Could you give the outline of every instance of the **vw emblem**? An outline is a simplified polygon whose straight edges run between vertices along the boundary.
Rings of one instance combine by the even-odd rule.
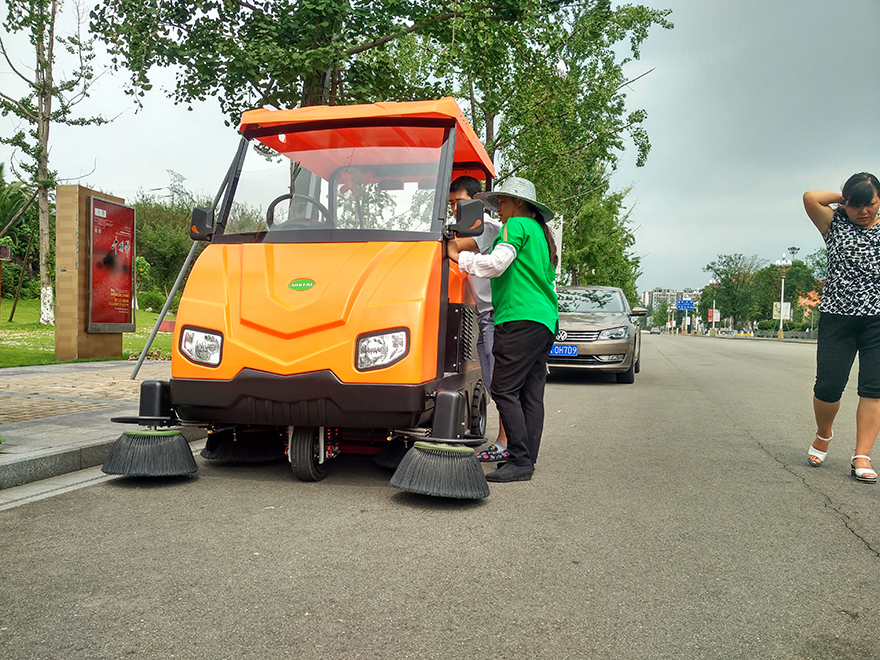
[[[567,338],[567,332],[564,330],[560,329],[556,335],[555,339],[558,341],[565,341]]]

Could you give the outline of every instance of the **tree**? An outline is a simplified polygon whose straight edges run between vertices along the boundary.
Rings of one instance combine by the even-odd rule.
[[[755,273],[753,284],[755,290],[756,318],[772,319],[774,303],[780,302],[782,272],[778,266],[768,265]],[[784,301],[792,304],[793,316],[792,320],[803,320],[803,308],[799,305],[800,300],[816,289],[817,283],[810,268],[802,261],[794,260],[791,267],[785,271],[785,294]]]
[[[139,193],[132,205],[135,209],[137,220],[137,235],[136,248],[137,256],[146,260],[148,267],[142,275],[149,273],[149,280],[139,283],[139,287],[143,290],[151,286],[167,297],[192,245],[188,232],[191,216],[192,204],[180,199],[163,200],[157,197]]]
[[[500,179],[517,174],[538,181],[547,204],[573,225],[564,240],[577,257],[566,257],[568,275],[577,282],[592,279],[622,285],[633,301],[639,260],[628,252],[634,242],[619,193],[609,193],[608,180],[627,137],[637,146],[640,165],[651,148],[642,125],[646,116],[642,110],[626,112],[624,65],[639,56],[639,47],[655,24],[669,29],[668,11],[628,5],[613,7],[610,0],[582,0],[567,4],[557,0],[458,0],[451,2],[383,0],[190,0],[131,2],[127,0],[106,0],[92,12],[92,29],[106,41],[115,66],[130,71],[130,92],[140,99],[150,87],[149,73],[154,66],[179,66],[175,102],[186,103],[216,95],[231,124],[247,108],[265,106],[276,108],[430,98],[449,93],[459,98],[499,169]],[[583,246],[583,236],[596,236],[593,246]],[[629,40],[630,56],[623,56],[622,42]]]
[[[665,300],[651,317],[650,323],[652,327],[665,327],[669,319],[669,303]]]
[[[28,276],[22,291],[25,297],[32,297],[32,287],[29,282],[34,267],[39,265],[39,259],[32,246],[33,235],[38,227],[36,208],[33,204],[35,193],[30,191],[23,183],[17,181],[6,183],[4,164],[0,163],[0,244],[7,245],[11,248],[11,258],[3,267],[2,295],[7,298],[14,297],[22,268]],[[28,246],[32,247],[28,255]],[[39,295],[39,286],[36,293]]]
[[[581,203],[579,213],[569,222],[564,225],[563,271],[569,274],[572,285],[594,285],[617,286],[623,290],[631,304],[635,304],[638,297],[635,285],[639,272],[640,258],[629,253],[634,243],[634,237],[626,225],[628,215],[621,216],[621,208],[625,192],[603,196],[592,196]]]
[[[92,30],[106,41],[115,66],[131,72],[130,93],[139,98],[151,87],[149,77],[152,67],[179,67],[178,84],[172,95],[176,102],[187,103],[216,95],[231,124],[237,122],[242,111],[255,107],[291,108],[325,103],[331,105],[435,97],[440,89],[435,77],[433,83],[424,70],[438,63],[434,57],[422,61],[417,54],[405,61],[420,71],[414,76],[412,66],[398,67],[395,55],[419,42],[406,40],[409,35],[419,34],[425,41],[440,42],[454,38],[456,21],[487,21],[497,25],[520,22],[561,3],[530,0],[505,0],[501,2],[461,0],[451,5],[424,0],[191,0],[131,2],[127,0],[106,0],[92,12]]]
[[[17,116],[28,129],[21,128],[11,137],[0,136],[0,142],[15,147],[28,159],[20,164],[36,188],[39,225],[39,264],[41,288],[41,305],[40,324],[54,324],[54,300],[50,265],[51,239],[50,216],[50,194],[55,188],[55,173],[49,168],[49,133],[52,124],[81,125],[105,123],[103,117],[75,118],[73,108],[87,96],[94,77],[92,66],[92,40],[84,40],[79,33],[68,37],[56,37],[55,27],[62,0],[8,0],[6,16],[2,24],[5,34],[26,33],[34,51],[34,68],[29,72],[12,60],[4,40],[0,37],[0,50],[9,69],[26,87],[26,94],[18,99],[0,91],[0,114]],[[69,77],[58,81],[55,76],[57,59],[56,44],[77,60]]]
[[[717,283],[714,290],[716,302],[720,313],[725,317],[733,317],[735,327],[740,329],[750,320],[757,317],[757,298],[754,284],[755,276],[765,262],[755,255],[748,257],[738,253],[727,255],[718,255],[716,260],[706,265],[703,270],[712,274]]]
[[[632,303],[636,298],[635,282],[639,274],[639,259],[630,252],[634,239],[623,202],[628,191],[610,192],[608,181],[628,136],[637,148],[637,164],[643,165],[651,147],[642,125],[647,115],[642,110],[626,111],[624,65],[639,57],[639,48],[653,26],[671,28],[667,10],[654,10],[639,6],[613,7],[608,0],[562,6],[551,17],[525,34],[520,30],[504,30],[500,36],[487,26],[477,25],[459,41],[454,61],[450,62],[456,94],[465,99],[477,130],[483,130],[489,151],[499,166],[499,181],[514,174],[538,182],[542,198],[564,221],[563,269],[572,284],[603,284],[623,287]],[[620,43],[629,39],[629,57]]]
[[[827,276],[827,251],[825,247],[820,247],[806,257],[805,262],[812,272],[813,276],[818,280],[825,280]]]

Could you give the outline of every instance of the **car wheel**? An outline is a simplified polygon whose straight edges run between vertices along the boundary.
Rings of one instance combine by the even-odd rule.
[[[639,355],[635,363],[634,372],[635,373],[639,373],[640,371],[640,355]]]
[[[616,379],[618,383],[630,384],[634,383],[635,377],[635,364],[634,362],[626,372],[616,374]]]

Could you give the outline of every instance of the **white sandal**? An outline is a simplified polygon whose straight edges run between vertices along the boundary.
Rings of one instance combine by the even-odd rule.
[[[871,468],[856,468],[854,465],[854,460],[858,458],[866,459],[870,462],[872,457],[865,455],[853,455],[851,465],[851,473],[858,481],[866,483],[877,483],[877,473]]]
[[[808,462],[810,466],[815,467],[821,466],[827,455],[827,450],[823,452],[811,445],[811,446],[808,452]],[[829,438],[826,438],[816,435],[817,440],[825,442],[830,442],[833,437],[833,429]],[[819,459],[819,462],[813,462],[810,458],[811,456]]]

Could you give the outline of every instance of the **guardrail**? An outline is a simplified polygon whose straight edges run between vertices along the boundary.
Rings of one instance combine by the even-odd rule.
[[[784,331],[784,338],[789,339],[799,339],[816,340],[818,337],[818,331],[795,331],[797,332],[789,331]],[[776,331],[756,331],[753,336],[767,338],[778,338],[778,330]]]

